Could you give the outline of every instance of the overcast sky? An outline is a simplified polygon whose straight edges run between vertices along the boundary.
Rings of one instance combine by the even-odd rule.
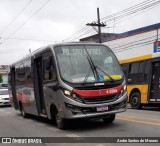
[[[127,8],[144,1],[145,0],[51,0],[35,15],[30,19],[29,19],[42,5],[49,0],[32,0],[30,4],[27,7],[8,28],[2,34],[2,32],[11,22],[17,15],[31,0],[0,0],[0,38],[0,65],[8,65],[25,56],[29,53],[29,49],[35,50],[42,46],[55,43],[63,40],[75,33],[81,29],[87,25],[85,24],[97,20],[97,7],[99,7],[100,11],[101,18],[112,14]],[[111,32],[120,33],[138,28],[145,26],[151,25],[160,22],[159,12],[160,6],[154,8],[129,19],[121,23],[117,24],[115,28],[107,28],[102,31],[104,32]],[[48,40],[46,41],[39,41],[8,39],[6,40],[4,39],[9,37],[12,38],[24,39],[41,40]],[[16,29],[20,27],[20,26],[25,23],[19,30],[15,32]],[[14,31],[15,33],[11,35]],[[26,20],[28,20],[26,24]]]

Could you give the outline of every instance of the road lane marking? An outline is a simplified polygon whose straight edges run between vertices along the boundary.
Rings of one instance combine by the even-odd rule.
[[[118,117],[122,117],[122,116],[127,118],[134,119],[132,118],[141,119],[148,120],[160,122],[160,119],[149,118],[136,116],[124,115],[118,115]]]
[[[65,136],[69,137],[81,137],[79,135],[73,134],[69,134]]]
[[[133,122],[144,124],[152,125],[156,126],[160,126],[160,124],[156,123],[148,122],[140,121],[129,119],[121,118],[117,118],[115,119],[121,120]]]

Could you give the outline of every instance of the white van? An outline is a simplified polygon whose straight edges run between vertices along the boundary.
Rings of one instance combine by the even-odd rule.
[[[8,93],[8,89],[0,89],[0,106],[3,105],[10,105],[9,94]]]

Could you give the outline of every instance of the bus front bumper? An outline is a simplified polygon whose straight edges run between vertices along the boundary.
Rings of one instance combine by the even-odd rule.
[[[77,103],[79,104],[73,104],[65,102],[64,109],[63,109],[64,111],[63,118],[70,119],[87,118],[102,118],[106,117],[111,114],[114,114],[126,111],[127,107],[127,98],[128,100],[127,91],[121,98],[113,102],[100,104],[83,104]]]

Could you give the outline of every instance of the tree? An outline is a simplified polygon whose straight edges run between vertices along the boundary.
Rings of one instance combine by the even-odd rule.
[[[2,76],[0,73],[0,83],[3,81]]]

